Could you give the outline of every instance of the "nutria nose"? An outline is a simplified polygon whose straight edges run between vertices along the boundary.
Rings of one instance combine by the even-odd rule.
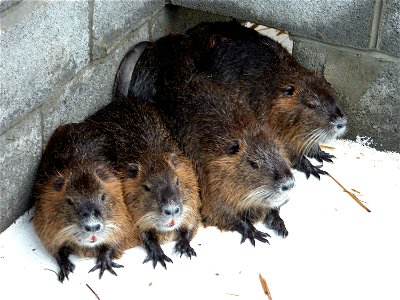
[[[347,124],[347,119],[345,118],[338,118],[335,123],[337,129],[340,129],[338,130],[345,128]]]
[[[163,209],[163,214],[166,216],[173,216],[171,217],[178,216],[180,214],[180,210],[179,206],[175,205],[169,205],[169,206]]]
[[[293,178],[288,178],[290,179],[287,179],[281,182],[280,187],[281,191],[288,191],[292,189],[294,187],[295,183],[295,182]]]
[[[84,225],[84,227],[85,231],[90,232],[96,232],[100,230],[101,229],[101,225],[99,224],[95,224],[91,225]]]

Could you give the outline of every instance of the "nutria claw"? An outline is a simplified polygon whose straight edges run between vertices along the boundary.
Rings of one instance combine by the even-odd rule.
[[[296,169],[300,171],[305,173],[307,179],[312,175],[316,177],[318,179],[320,179],[320,175],[318,174],[324,175],[328,174],[327,172],[321,169],[322,165],[318,166],[316,166],[312,165],[310,161],[305,157],[302,157],[302,158],[299,163],[298,163],[293,167]]]
[[[116,263],[114,262],[109,258],[102,261],[98,261],[96,264],[89,272],[92,272],[98,269],[100,269],[99,279],[101,279],[101,278],[103,274],[106,269],[112,274],[116,276],[117,276],[117,273],[113,270],[113,266],[115,268],[122,268],[125,266]]]
[[[283,220],[279,215],[279,211],[277,210],[271,210],[267,215],[265,219],[265,225],[269,228],[275,231],[277,235],[283,237],[281,238],[286,238],[288,235],[288,230],[287,230]]]
[[[332,158],[336,158],[335,156],[328,153],[320,149],[316,152],[318,153],[311,154],[309,155],[310,157],[316,159],[318,162],[323,163],[321,162],[326,161],[332,163],[333,163]]]
[[[269,241],[266,238],[271,236],[267,233],[262,232],[256,229],[250,222],[246,221],[241,221],[239,227],[238,225],[238,230],[242,235],[241,244],[245,242],[247,238],[248,239],[249,239],[252,245],[255,246],[255,239],[256,239],[264,243],[268,243],[269,245]]]
[[[69,281],[68,275],[69,273],[73,273],[75,266],[69,259],[65,259],[67,260],[60,264],[60,270],[58,275],[58,279],[62,284],[64,280],[66,277]]]
[[[174,262],[169,258],[169,257],[165,255],[161,248],[157,249],[153,249],[148,255],[143,262],[144,263],[148,262],[148,261],[152,260],[153,264],[153,268],[155,268],[158,262],[166,269],[167,269],[165,261],[172,263]]]
[[[197,255],[194,249],[190,246],[189,242],[186,238],[182,238],[176,243],[175,248],[175,252],[180,253],[180,258],[184,254],[191,259],[192,256],[197,256]]]

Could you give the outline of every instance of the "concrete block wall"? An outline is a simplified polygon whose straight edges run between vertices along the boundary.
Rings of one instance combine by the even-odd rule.
[[[30,199],[31,185],[40,156],[49,137],[55,128],[62,123],[80,121],[111,100],[111,92],[114,76],[122,57],[132,45],[143,40],[153,40],[171,31],[181,32],[201,21],[228,20],[232,17],[287,30],[294,40],[294,55],[306,66],[322,71],[337,91],[341,94],[343,106],[349,116],[350,130],[347,137],[354,138],[358,135],[372,137],[376,148],[400,152],[400,97],[398,92],[400,76],[400,30],[399,26],[400,0],[308,0],[191,0],[77,0],[73,1],[51,0],[43,1],[21,0],[0,0],[0,86],[0,233],[32,205]]]

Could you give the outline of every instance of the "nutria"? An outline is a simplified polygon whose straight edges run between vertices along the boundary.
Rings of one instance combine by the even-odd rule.
[[[151,103],[133,98],[129,99],[119,98],[108,105],[87,120],[99,124],[114,137],[117,151],[117,161],[119,170],[123,173],[123,184],[126,203],[139,231],[141,242],[146,250],[148,255],[144,262],[152,260],[154,268],[158,262],[166,268],[165,262],[173,262],[170,258],[164,254],[160,244],[176,239],[175,252],[186,255],[190,258],[197,255],[190,243],[201,221],[199,209],[200,201],[197,179],[190,161],[183,154],[165,126],[157,110]]]
[[[120,64],[114,84],[114,95],[135,97],[153,102],[158,91],[162,87],[166,85],[171,85],[178,86],[185,85],[190,79],[194,71],[196,71],[195,66],[199,59],[219,42],[213,35],[205,39],[197,35],[192,38],[182,34],[173,33],[160,38],[154,42],[143,42],[138,44],[129,51],[124,57]]]
[[[121,182],[111,163],[114,156],[112,146],[107,140],[93,125],[81,123],[63,125],[56,129],[49,141],[42,156],[35,182],[34,188],[35,210],[33,220],[34,227],[39,237],[50,254],[54,256],[60,268],[58,278],[61,283],[75,269],[75,265],[68,258],[70,254],[97,258],[96,264],[89,272],[100,269],[100,279],[106,269],[112,274],[117,275],[113,269],[124,267],[112,261],[121,257],[124,251],[128,248],[138,244],[138,235],[134,232],[131,218],[124,202]]]
[[[290,156],[293,167],[305,173],[308,178],[311,174],[319,178],[319,174],[327,174],[318,166],[313,166],[305,156],[313,158],[320,162],[326,161],[331,162],[334,156],[321,150],[319,144],[345,134],[347,121],[337,102],[334,91],[322,75],[307,69],[301,65],[278,43],[254,30],[243,26],[236,22],[209,22],[200,24],[186,32],[189,37],[198,36],[203,38],[219,36],[224,42],[219,43],[204,55],[196,66],[198,70],[207,74],[220,83],[227,84],[239,95],[245,97],[235,97],[247,103],[265,121],[280,138]]]
[[[269,235],[258,230],[252,225],[256,222],[263,220],[266,225],[271,227],[280,235],[284,237],[288,234],[283,221],[279,215],[279,208],[288,201],[288,193],[295,183],[287,160],[281,146],[275,142],[275,136],[265,127],[260,127],[255,121],[251,110],[230,99],[229,89],[221,87],[216,83],[203,76],[194,75],[185,87],[166,86],[159,94],[155,104],[162,113],[163,118],[186,155],[193,161],[198,176],[202,203],[201,213],[205,226],[214,225],[222,230],[237,231],[242,234],[242,243],[248,238],[254,246],[256,239],[262,242],[266,242]]]

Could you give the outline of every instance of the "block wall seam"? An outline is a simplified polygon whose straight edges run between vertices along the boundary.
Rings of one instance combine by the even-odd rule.
[[[93,52],[94,38],[93,27],[94,7],[94,1],[96,0],[88,0],[88,32],[89,38],[88,38],[89,58],[89,62],[92,62],[93,60]]]
[[[370,43],[369,48],[372,49],[377,49],[379,33],[380,31],[382,16],[383,8],[383,4],[384,0],[375,0],[374,12],[373,23],[372,21],[371,32]]]
[[[309,41],[319,45],[327,46],[334,49],[351,52],[355,54],[368,55],[373,57],[374,58],[379,59],[390,62],[395,62],[400,63],[400,58],[396,56],[384,53],[378,50],[374,49],[362,49],[339,45],[331,43],[325,42],[307,37],[306,37],[290,34],[291,38],[291,39],[296,40],[296,39],[300,41]]]

